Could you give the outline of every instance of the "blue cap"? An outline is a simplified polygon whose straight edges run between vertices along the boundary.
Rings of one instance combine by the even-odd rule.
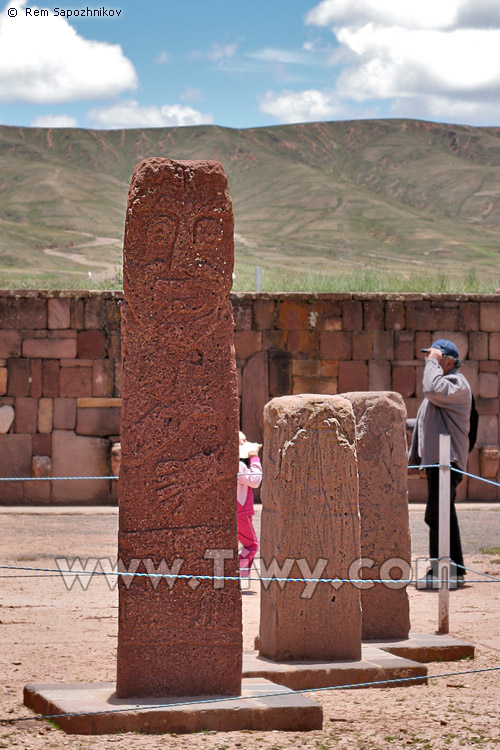
[[[450,357],[457,359],[459,358],[459,352],[456,346],[452,341],[443,339],[439,339],[432,343],[431,348],[440,350],[443,356]],[[423,352],[427,352],[429,351],[428,347],[420,350]]]

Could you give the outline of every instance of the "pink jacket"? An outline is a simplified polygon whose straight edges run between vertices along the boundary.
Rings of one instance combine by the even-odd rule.
[[[259,456],[252,456],[250,459],[250,467],[240,460],[239,465],[237,489],[237,516],[250,516],[254,514],[254,507],[253,488],[257,488],[261,484],[262,478],[262,468]]]

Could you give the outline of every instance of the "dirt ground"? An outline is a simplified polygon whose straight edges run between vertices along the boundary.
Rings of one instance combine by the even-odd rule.
[[[87,580],[86,590],[75,580],[70,590],[59,574],[16,573],[0,569],[1,583],[0,610],[0,748],[90,748],[94,750],[135,748],[153,750],[160,748],[208,750],[307,748],[322,750],[329,748],[377,749],[382,748],[492,748],[500,744],[500,671],[435,678],[426,686],[333,691],[310,696],[324,705],[324,730],[306,733],[262,732],[209,733],[151,736],[131,734],[97,736],[67,735],[47,723],[28,719],[13,724],[2,721],[31,715],[21,702],[25,683],[113,681],[115,676],[117,616],[117,590],[110,588],[105,578]],[[116,558],[117,515],[115,509],[55,510],[29,513],[22,509],[4,509],[0,511],[1,564],[55,568],[55,558]],[[450,632],[476,645],[476,660],[429,664],[430,675],[500,666],[500,583],[474,583],[451,593]],[[478,550],[500,545],[500,506],[464,507],[459,509],[467,567],[500,577],[500,551],[487,555]],[[436,592],[419,592],[411,587],[409,591],[413,632],[436,632],[438,596]],[[259,584],[253,583],[251,591],[243,594],[244,622],[244,648],[251,649],[259,624]],[[410,515],[414,556],[425,555],[426,537],[422,508],[413,506]]]

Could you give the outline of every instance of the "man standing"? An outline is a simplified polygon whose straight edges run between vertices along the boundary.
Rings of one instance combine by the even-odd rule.
[[[440,339],[433,343],[430,349],[423,349],[427,354],[423,377],[423,390],[425,398],[418,411],[409,454],[410,464],[439,464],[439,438],[441,434],[450,436],[450,457],[452,465],[466,472],[469,447],[469,432],[472,395],[470,386],[464,375],[459,372],[460,362],[458,349],[452,341]],[[429,527],[429,545],[432,567],[427,574],[427,581],[432,587],[432,580],[437,574],[439,527],[439,467],[426,468],[428,487],[428,497],[424,520]],[[450,471],[450,556],[456,567],[458,585],[462,583],[465,572],[459,527],[455,504],[456,489],[463,476],[457,472]]]

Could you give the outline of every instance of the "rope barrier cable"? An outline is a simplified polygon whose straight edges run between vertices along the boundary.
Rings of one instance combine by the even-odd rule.
[[[361,683],[354,683],[332,686],[309,688],[284,692],[261,693],[249,696],[234,696],[173,703],[143,705],[137,704],[115,709],[103,711],[75,712],[7,718],[0,718],[0,723],[6,724],[32,720],[38,721],[85,716],[96,716],[139,711],[147,711],[165,708],[176,708],[185,706],[215,704],[233,701],[250,700],[257,698],[270,698],[302,694],[315,693],[346,689],[350,689],[402,683],[408,683],[426,680],[498,671],[500,670],[500,666],[496,666],[463,671],[395,678]]]

